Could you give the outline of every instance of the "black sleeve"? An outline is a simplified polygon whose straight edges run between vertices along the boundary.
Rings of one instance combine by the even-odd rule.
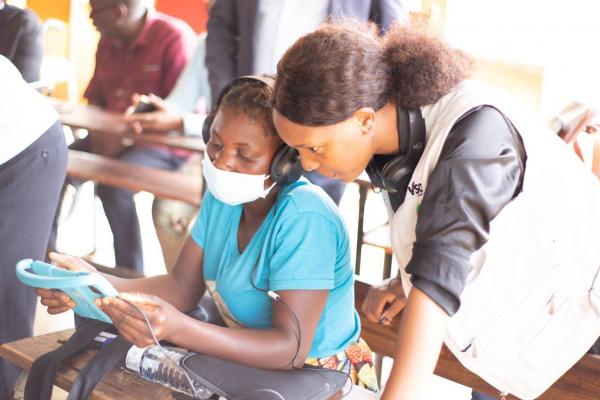
[[[0,11],[0,53],[13,63],[27,82],[32,82],[40,80],[40,68],[43,54],[42,45],[41,27],[38,19],[35,14],[28,10],[9,5],[5,5]]]
[[[206,55],[205,62],[208,70],[209,82],[211,90],[211,98],[216,102],[220,90],[223,86],[236,77],[236,58],[240,40],[238,31],[235,2],[231,0],[215,0],[210,8],[209,17],[207,24]]]
[[[514,128],[497,109],[489,106],[483,106],[468,113],[452,128],[442,150],[439,160],[429,179],[420,209],[416,229],[416,241],[413,248],[413,256],[406,268],[411,277],[412,284],[428,295],[451,316],[460,308],[460,296],[464,288],[467,276],[471,269],[469,261],[472,253],[482,247],[487,240],[490,222],[520,190],[522,183],[526,156],[520,137]]]
[[[20,26],[18,37],[14,39],[18,41],[14,58],[11,60],[21,73],[25,81],[30,82],[38,81],[40,78],[40,69],[43,55],[42,44],[41,26],[37,18],[32,12],[25,10],[18,19]]]

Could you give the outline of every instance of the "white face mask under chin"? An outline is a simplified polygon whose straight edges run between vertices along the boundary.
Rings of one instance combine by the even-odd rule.
[[[265,198],[276,183],[265,189],[264,186],[268,176],[264,174],[256,175],[231,172],[219,169],[214,166],[206,153],[202,161],[203,171],[203,175],[206,181],[208,189],[214,197],[226,204],[234,206],[239,204],[248,203],[260,198]]]

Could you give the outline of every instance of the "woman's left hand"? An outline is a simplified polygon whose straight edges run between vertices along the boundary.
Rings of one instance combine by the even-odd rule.
[[[156,296],[138,293],[125,293],[121,292],[118,297],[107,297],[96,300],[96,303],[111,319],[123,338],[135,345],[141,347],[156,344],[147,323],[140,310],[147,316],[148,320],[152,327],[157,340],[171,340],[173,332],[177,331],[176,324],[184,314],[183,314],[169,303]]]
[[[402,310],[406,302],[406,298],[399,278],[391,278],[377,285],[373,285],[368,292],[361,307],[363,312],[368,319],[383,325],[390,325],[392,321]]]

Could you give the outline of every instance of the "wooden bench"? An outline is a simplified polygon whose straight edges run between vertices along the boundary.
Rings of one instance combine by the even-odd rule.
[[[173,400],[170,390],[163,386],[146,381],[134,374],[127,371],[120,367],[114,367],[99,383],[91,396],[91,400],[122,400],[149,399]],[[31,369],[33,362],[40,356],[57,348],[69,338],[74,330],[70,329],[45,335],[23,339],[0,346],[0,356],[27,371]],[[59,368],[56,377],[55,384],[60,388],[69,391],[78,374],[98,350],[90,349],[81,354],[70,358]]]
[[[147,381],[117,365],[106,374],[96,387],[91,396],[91,400],[137,400],[142,399],[165,400],[175,400],[170,390],[164,386]],[[0,356],[27,371],[31,368],[34,361],[40,356],[57,348],[71,336],[74,329],[70,329],[45,335],[23,339],[0,346]],[[78,374],[98,350],[90,349],[82,353],[70,358],[61,365],[57,372],[55,384],[64,390],[69,391]],[[355,387],[345,399],[349,400],[376,400],[376,395],[363,389]]]
[[[537,400],[600,400],[600,356],[586,355]],[[368,320],[359,309],[370,287],[367,283],[357,279],[355,289],[355,305],[360,314],[362,330],[361,337],[366,340],[374,352],[390,357],[394,356],[396,339],[400,315],[396,318],[392,326],[383,326]],[[460,363],[447,348],[443,346],[434,374],[472,388],[480,392],[498,396],[498,391],[464,367]],[[508,399],[517,399],[509,395]]]
[[[201,201],[201,191],[202,185],[200,177],[188,176],[174,172],[136,165],[110,158],[90,153],[73,150],[69,150],[69,154],[67,174],[71,177],[83,180],[90,180],[102,184],[130,190],[135,192],[146,191],[162,198],[183,201],[198,207]]]

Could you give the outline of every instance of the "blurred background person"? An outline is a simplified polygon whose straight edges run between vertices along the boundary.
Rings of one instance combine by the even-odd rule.
[[[101,35],[97,50],[95,70],[84,95],[91,104],[113,112],[123,113],[129,108],[133,93],[149,94],[154,93],[162,98],[170,92],[188,61],[196,35],[185,22],[149,9],[139,0],[90,0],[90,18]],[[97,190],[113,234],[116,265],[131,269],[137,272],[143,272],[143,259],[139,224],[132,191],[100,185]],[[87,151],[117,158],[130,163],[168,170],[176,170],[184,163],[190,152],[151,144],[136,144],[129,148],[123,148],[120,138],[90,132],[86,138],[75,142],[70,148],[77,150]],[[49,248],[55,248],[55,232]]]
[[[154,94],[149,95],[150,102],[157,110],[150,112],[132,114],[127,117],[133,129],[138,133],[149,131],[156,133],[166,133],[173,132],[193,136],[201,136],[203,123],[207,106],[210,102],[210,90],[208,82],[208,72],[205,66],[206,48],[206,34],[202,34],[199,38],[193,56],[180,76],[174,88],[165,100]],[[139,100],[139,94],[135,94],[132,99],[134,106]]]

